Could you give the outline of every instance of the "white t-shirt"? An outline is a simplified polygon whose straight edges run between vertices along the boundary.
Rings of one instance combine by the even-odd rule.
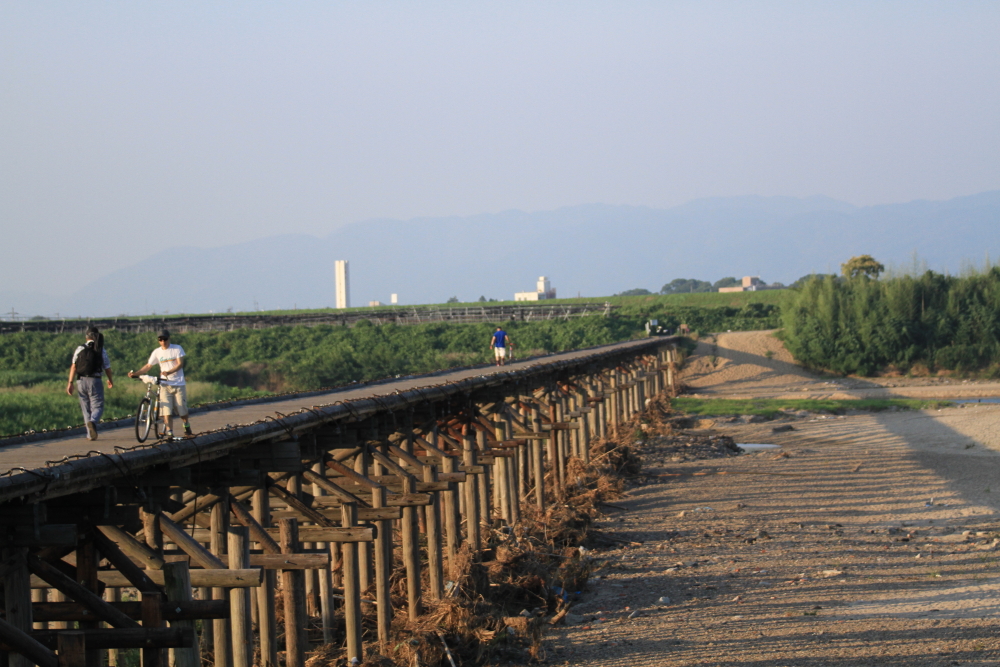
[[[161,384],[169,386],[184,386],[185,382],[183,369],[178,370],[175,374],[168,375],[163,374],[176,368],[180,365],[180,359],[185,356],[185,352],[181,346],[174,344],[170,344],[166,350],[158,347],[151,354],[148,363],[150,365],[159,365],[161,376]]]

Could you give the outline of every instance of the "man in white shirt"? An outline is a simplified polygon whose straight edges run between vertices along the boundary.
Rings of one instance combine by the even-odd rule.
[[[159,401],[164,417],[168,439],[173,437],[172,424],[173,414],[177,414],[183,421],[184,435],[191,436],[192,432],[188,418],[188,409],[186,399],[186,384],[184,376],[185,352],[181,346],[170,343],[170,332],[164,328],[158,335],[159,347],[152,352],[146,365],[137,371],[130,372],[128,377],[135,377],[144,373],[154,366],[158,364],[161,378]]]

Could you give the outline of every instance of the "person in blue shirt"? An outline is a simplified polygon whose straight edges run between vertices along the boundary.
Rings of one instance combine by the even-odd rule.
[[[490,347],[493,349],[496,363],[497,366],[504,366],[508,346],[513,348],[513,344],[509,336],[501,327],[497,327],[493,335],[492,333]]]

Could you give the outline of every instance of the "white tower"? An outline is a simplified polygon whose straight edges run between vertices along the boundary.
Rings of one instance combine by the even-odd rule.
[[[350,308],[349,267],[349,262],[346,260],[335,260],[336,308],[341,309]]]

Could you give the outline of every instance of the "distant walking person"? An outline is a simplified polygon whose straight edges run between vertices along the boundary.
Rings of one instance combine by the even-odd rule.
[[[161,382],[159,399],[165,422],[168,439],[173,437],[172,422],[175,413],[183,420],[184,435],[192,435],[188,417],[188,408],[186,400],[186,384],[184,375],[185,353],[181,346],[170,343],[170,332],[164,328],[158,335],[159,347],[152,352],[146,365],[137,371],[130,372],[128,377],[135,377],[144,373],[155,365],[159,366]]]
[[[104,408],[104,389],[101,378],[102,372],[107,375],[107,389],[113,388],[113,379],[110,361],[104,346],[104,337],[95,326],[90,326],[86,332],[86,343],[76,348],[72,358],[66,393],[72,397],[75,379],[78,393],[78,398],[87,430],[89,440],[96,440],[98,436],[96,426],[101,420]]]
[[[513,343],[509,336],[501,327],[497,327],[491,338],[490,347],[493,349],[496,363],[497,366],[503,366],[505,362],[507,347],[513,347]]]

